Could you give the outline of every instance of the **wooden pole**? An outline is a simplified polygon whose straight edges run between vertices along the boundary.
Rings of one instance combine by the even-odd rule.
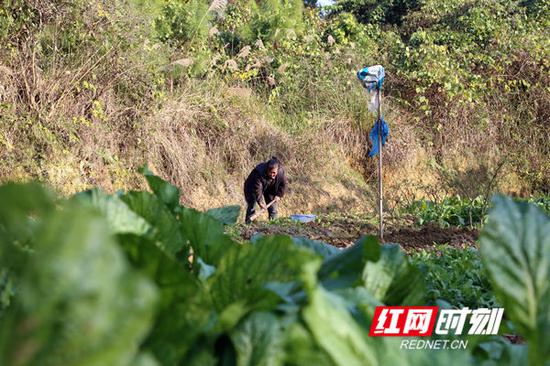
[[[378,204],[379,212],[379,236],[381,241],[383,242],[383,196],[382,173],[382,134],[381,111],[381,92],[380,87],[377,87],[377,117],[378,139],[378,151],[379,155],[378,164],[378,194],[379,206]]]
[[[262,209],[258,211],[258,212],[254,214],[250,217],[250,221],[253,221],[258,217],[267,209],[276,202],[276,200],[272,200],[269,204],[266,205],[265,209]]]

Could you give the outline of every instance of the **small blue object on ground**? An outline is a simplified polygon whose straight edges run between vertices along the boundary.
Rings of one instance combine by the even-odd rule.
[[[290,215],[290,219],[294,221],[305,223],[315,220],[316,216],[317,215],[309,214],[293,214],[295,215]]]

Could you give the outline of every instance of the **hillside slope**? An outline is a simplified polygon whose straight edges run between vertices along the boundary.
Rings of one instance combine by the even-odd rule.
[[[366,107],[366,97],[355,77],[355,71],[368,64],[382,63],[387,69],[384,109],[392,131],[385,153],[387,198],[390,206],[422,197],[435,198],[450,194],[473,196],[498,190],[521,194],[547,192],[550,185],[549,65],[548,8],[543,2],[518,3],[471,1],[422,2],[422,6],[406,7],[396,22],[389,8],[376,10],[385,17],[374,18],[359,16],[369,11],[343,0],[320,17],[317,9],[305,8],[300,1],[233,2],[96,0],[71,2],[51,1],[14,2],[0,10],[0,181],[39,179],[68,194],[97,185],[107,190],[144,188],[136,169],[144,164],[182,189],[185,204],[201,208],[242,202],[241,186],[245,177],[256,163],[277,154],[284,162],[290,174],[292,190],[282,213],[331,210],[368,211],[374,207],[375,161],[367,159],[368,133],[373,120]]]

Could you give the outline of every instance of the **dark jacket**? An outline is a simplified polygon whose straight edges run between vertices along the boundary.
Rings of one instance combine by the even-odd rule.
[[[254,200],[260,204],[262,196],[276,196],[283,197],[286,191],[288,184],[282,164],[279,164],[278,172],[277,175],[272,182],[269,182],[267,176],[267,170],[268,164],[264,162],[256,166],[249,175],[244,184],[244,191],[246,200],[250,201]]]

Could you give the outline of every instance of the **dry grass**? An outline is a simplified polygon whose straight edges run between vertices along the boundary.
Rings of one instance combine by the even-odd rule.
[[[1,154],[0,174],[1,180],[37,178],[68,194],[97,185],[110,192],[120,189],[144,189],[144,181],[136,172],[139,166],[146,164],[156,173],[182,189],[182,203],[201,209],[229,204],[243,204],[242,184],[250,170],[259,162],[277,154],[284,162],[291,180],[291,192],[280,208],[282,215],[295,212],[373,211],[376,206],[376,159],[368,159],[368,126],[362,127],[348,117],[322,118],[312,122],[310,128],[291,135],[278,125],[274,115],[260,98],[245,87],[226,87],[222,83],[214,85],[206,81],[183,85],[181,94],[168,97],[163,104],[148,111],[130,107],[108,87],[93,95],[71,92],[61,99],[49,99],[47,92],[54,81],[61,87],[71,82],[58,73],[36,74],[31,95],[38,95],[41,102],[34,107],[27,97],[25,104],[15,99],[27,95],[26,86],[32,78],[33,72],[14,74],[6,67],[2,67],[0,77],[16,82],[2,85],[17,85],[18,89],[2,88],[2,100],[29,106],[26,115],[34,118],[30,126],[28,120],[13,113],[9,122],[4,115],[0,131]],[[510,189],[522,184],[509,168],[496,171],[500,161],[494,147],[501,136],[497,122],[482,134],[462,128],[462,119],[449,119],[434,139],[438,149],[430,148],[422,138],[426,131],[413,118],[388,103],[386,117],[392,129],[391,137],[384,151],[384,179],[386,203],[391,208],[422,197],[436,199],[449,194],[484,194],[495,181],[495,173],[499,174],[496,187]],[[103,106],[104,116],[99,117],[89,111],[91,96]],[[460,117],[467,120],[469,111],[460,111]],[[80,66],[68,74],[79,74]],[[53,104],[57,106],[53,112],[47,108]],[[83,115],[89,118],[72,118]]]
[[[83,63],[66,72],[41,73],[32,69],[15,74],[6,66],[0,67],[0,78],[6,81],[0,91],[0,101],[19,108],[3,116],[0,131],[1,158],[0,175],[2,180],[39,179],[68,194],[97,185],[110,192],[120,189],[144,189],[144,181],[136,172],[139,166],[147,163],[154,172],[178,186],[183,192],[182,203],[201,209],[228,204],[243,204],[242,184],[250,170],[259,162],[277,154],[284,162],[291,180],[291,191],[281,208],[282,214],[297,212],[372,211],[376,205],[376,160],[367,158],[369,125],[362,127],[348,117],[323,118],[313,121],[310,128],[291,135],[278,125],[276,117],[259,97],[244,87],[229,87],[204,81],[183,85],[179,95],[170,96],[157,108],[131,107],[115,93],[107,79],[111,76],[100,62],[97,71],[104,70],[98,91],[78,93],[68,88],[74,78],[85,73]],[[423,197],[436,199],[449,194],[475,195],[498,189],[513,191],[524,184],[503,161],[495,146],[502,145],[501,124],[496,121],[481,131],[462,128],[475,112],[466,110],[454,111],[455,118],[448,118],[429,145],[423,140],[427,129],[390,102],[386,107],[386,117],[392,129],[391,137],[384,151],[384,173],[385,195],[389,208]],[[100,101],[104,115],[99,116],[91,111],[94,101]],[[17,62],[30,62],[28,55]]]
[[[152,169],[181,188],[183,192],[183,203],[203,209],[226,204],[243,204],[242,186],[245,179],[255,165],[276,155],[283,161],[289,176],[291,189],[289,195],[282,205],[282,213],[328,210],[332,208],[348,209],[367,208],[363,201],[366,188],[359,179],[354,178],[339,147],[319,131],[310,131],[291,136],[266,118],[262,110],[253,111],[246,108],[251,100],[241,100],[254,97],[241,91],[236,95],[222,86],[212,95],[184,95],[169,103],[148,119],[144,126],[143,135],[149,137],[150,148],[145,158]],[[216,101],[216,105],[198,104],[197,100]]]
[[[279,127],[265,104],[248,89],[201,82],[182,86],[180,96],[169,96],[161,106],[147,110],[138,105],[131,106],[115,92],[112,79],[122,72],[112,59],[110,50],[95,54],[85,54],[81,61],[68,65],[59,64],[47,72],[41,71],[33,60],[33,49],[29,48],[10,61],[22,71],[15,75],[6,65],[1,68],[2,85],[0,101],[12,108],[2,116],[0,127],[0,181],[38,179],[52,186],[61,193],[70,194],[96,185],[110,192],[120,189],[144,189],[144,181],[136,172],[139,166],[146,164],[159,175],[177,185],[182,191],[182,203],[202,209],[227,204],[243,204],[242,185],[247,175],[256,164],[276,154],[284,163],[291,181],[291,190],[281,209],[281,213],[339,210],[367,210],[370,205],[365,199],[369,190],[348,164],[345,143],[355,141],[359,135],[342,131],[341,141],[331,137],[336,131],[329,127],[330,121],[322,127],[291,135]],[[82,91],[82,83],[92,71],[95,75],[94,88]],[[99,105],[102,113],[93,110]]]

